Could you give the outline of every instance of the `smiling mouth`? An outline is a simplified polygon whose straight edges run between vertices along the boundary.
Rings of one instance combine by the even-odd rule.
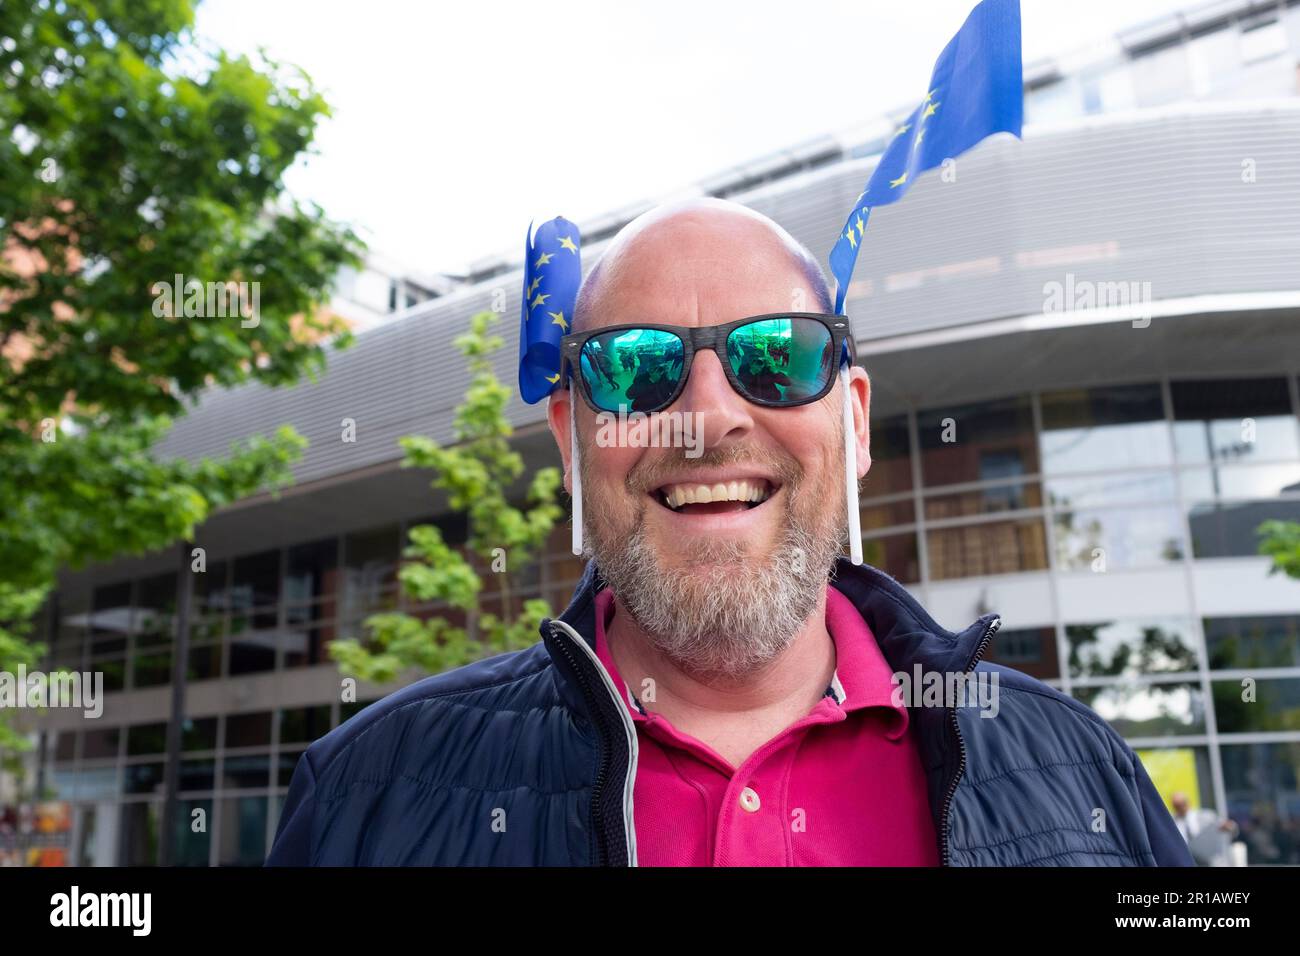
[[[651,497],[662,506],[678,514],[693,515],[718,514],[751,510],[760,506],[779,490],[772,482],[761,478],[750,478],[716,483],[676,482],[664,485],[652,492]]]

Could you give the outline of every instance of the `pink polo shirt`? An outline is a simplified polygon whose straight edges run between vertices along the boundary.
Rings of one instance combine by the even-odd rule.
[[[836,647],[836,671],[826,695],[807,714],[757,750],[736,769],[704,742],[675,729],[664,717],[642,707],[618,674],[604,632],[615,611],[614,594],[606,588],[596,598],[596,648],[598,657],[625,698],[638,732],[639,756],[633,794],[638,863],[647,866],[938,866],[940,861],[928,803],[925,777],[905,707],[893,706],[891,672],[867,624],[846,597],[828,585],[826,623]]]

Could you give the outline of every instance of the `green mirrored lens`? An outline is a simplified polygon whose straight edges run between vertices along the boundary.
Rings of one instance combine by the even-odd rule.
[[[675,391],[683,370],[684,342],[674,333],[649,329],[629,329],[594,336],[583,346],[580,356],[583,378],[597,407],[607,411],[652,411],[664,407]]]
[[[831,333],[827,327],[814,319],[799,317],[765,319],[741,326],[731,332],[726,343],[727,356],[733,371],[750,399],[779,402],[795,402],[808,399],[823,391],[834,372]]]

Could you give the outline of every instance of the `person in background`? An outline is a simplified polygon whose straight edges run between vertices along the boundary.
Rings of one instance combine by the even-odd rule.
[[[1231,843],[1237,832],[1237,825],[1230,819],[1220,817],[1215,810],[1207,808],[1191,808],[1189,799],[1186,793],[1179,791],[1171,795],[1170,802],[1173,810],[1174,822],[1198,865],[1205,866],[1232,866]]]

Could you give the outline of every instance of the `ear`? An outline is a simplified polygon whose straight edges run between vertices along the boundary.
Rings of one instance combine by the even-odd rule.
[[[572,494],[570,425],[569,418],[573,411],[572,404],[572,386],[568,389],[557,389],[548,396],[548,424],[561,455],[564,473],[563,484],[567,493]]]
[[[853,414],[856,443],[857,472],[860,479],[865,476],[871,467],[869,419],[870,399],[870,381],[866,370],[860,366],[854,365],[850,367],[850,401]]]

